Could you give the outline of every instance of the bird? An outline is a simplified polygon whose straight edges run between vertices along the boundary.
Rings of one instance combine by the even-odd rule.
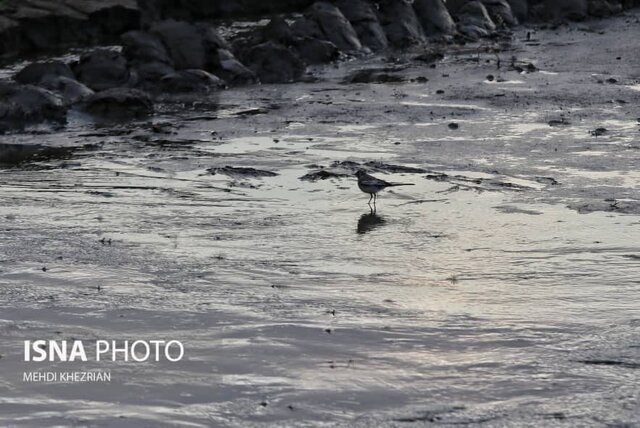
[[[358,179],[358,186],[361,191],[370,195],[368,203],[371,207],[371,201],[373,198],[374,206],[377,199],[377,193],[382,190],[388,187],[410,185],[414,185],[414,183],[392,183],[376,178],[369,174],[364,170],[360,169],[355,174]]]

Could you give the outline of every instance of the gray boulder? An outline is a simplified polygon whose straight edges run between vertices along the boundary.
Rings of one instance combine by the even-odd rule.
[[[363,49],[356,32],[350,23],[336,6],[326,2],[315,2],[309,10],[309,15],[316,21],[323,32],[326,39],[330,41],[341,50],[346,52],[351,51],[355,51]]]
[[[13,77],[16,82],[23,84],[39,84],[42,79],[47,76],[63,76],[71,79],[75,79],[74,73],[68,65],[60,61],[50,61],[46,62],[37,62],[29,64],[21,70]]]
[[[121,35],[121,41],[123,45],[123,55],[130,61],[137,63],[152,63],[157,62],[172,65],[172,61],[160,38],[147,32],[139,31],[130,31]]]
[[[270,20],[270,21],[262,30],[262,37],[264,41],[269,40],[286,45],[289,45],[293,42],[294,38],[293,32],[286,20],[280,16],[276,16]]]
[[[484,5],[479,1],[470,1],[463,6],[460,10],[458,18],[458,31],[462,34],[474,40],[490,35],[496,29],[496,25],[491,19]]]
[[[160,80],[160,84],[163,89],[168,92],[207,92],[214,89],[224,88],[225,84],[221,79],[203,70],[181,70],[163,76]]]
[[[126,88],[112,88],[95,94],[87,98],[81,108],[88,113],[102,118],[118,120],[123,119],[141,118],[153,113],[153,106],[150,97],[144,92],[136,89]]]
[[[50,91],[33,85],[24,85],[6,82],[0,82],[0,130],[22,127],[27,124],[47,120],[62,122],[66,121],[66,114],[67,108],[61,97]]]
[[[382,0],[380,3],[381,23],[388,39],[391,45],[398,48],[405,48],[413,45],[422,43],[425,41],[423,29],[416,15],[411,2],[408,0]]]
[[[175,71],[172,67],[165,63],[161,62],[147,62],[133,65],[135,72],[137,75],[138,85],[145,87],[157,83],[162,77]]]
[[[325,37],[324,33],[317,21],[309,18],[305,16],[301,16],[296,19],[290,26],[293,37],[306,38],[311,38],[324,39]]]
[[[48,74],[40,82],[40,86],[57,93],[61,95],[66,105],[74,104],[94,94],[94,91],[74,79],[71,79],[65,76],[59,76]]]
[[[131,75],[129,71],[127,61],[119,52],[106,49],[98,49],[82,55],[78,63],[74,66],[74,71],[79,81],[95,91],[99,91],[127,85],[134,83]]]
[[[300,79],[305,71],[305,67],[303,61],[283,45],[270,41],[255,46],[249,49],[243,56],[244,63],[257,75],[261,82],[266,83],[284,83],[296,81]]]
[[[356,32],[361,43],[373,51],[380,51],[388,48],[388,41],[386,35],[370,2],[363,0],[337,0],[335,3],[343,14],[350,22]]]
[[[6,0],[0,2],[1,10],[0,15],[0,56],[22,53],[42,51],[68,45],[110,43],[118,39],[119,35],[126,31],[140,27],[141,13],[137,0]]]
[[[580,21],[586,19],[588,15],[588,7],[587,0],[544,0],[542,3],[535,5],[532,11],[535,16],[539,19],[556,21],[569,20]]]
[[[243,64],[229,51],[225,49],[218,49],[215,55],[215,65],[214,72],[230,84],[248,84],[257,82],[257,77],[253,71],[252,71]]]
[[[514,14],[508,1],[506,0],[481,0],[493,22],[500,26],[501,25],[511,27],[517,25],[518,21]]]
[[[604,17],[609,16],[620,13],[622,10],[622,5],[618,2],[614,1],[600,0],[588,0],[588,12],[590,16],[599,17]]]
[[[529,13],[529,5],[528,0],[508,0],[508,2],[516,19],[520,22],[523,22],[527,20]]]
[[[456,31],[456,26],[450,14],[442,0],[415,0],[414,7],[416,14],[426,35],[430,36],[443,34],[448,35],[453,35]]]
[[[340,51],[332,42],[325,40],[321,40],[314,38],[299,38],[294,41],[294,48],[301,59],[307,64],[321,64],[330,62],[338,59],[340,55]]]
[[[201,34],[196,26],[182,21],[167,20],[156,24],[151,29],[151,33],[159,37],[166,47],[176,69],[205,69],[205,45]]]

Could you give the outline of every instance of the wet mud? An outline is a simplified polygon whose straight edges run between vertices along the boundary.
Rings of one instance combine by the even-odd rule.
[[[387,69],[386,58],[373,58],[317,69],[315,82],[228,89],[198,102],[161,104],[152,116],[127,122],[96,123],[80,112],[72,112],[65,127],[38,127],[0,136],[0,425],[185,426],[635,426],[640,412],[640,288],[639,102],[637,41],[640,34],[637,11],[620,17],[547,29],[516,28],[517,41],[497,55],[479,44],[451,51],[432,68],[409,58],[382,83],[356,83],[359,69]],[[111,370],[112,382],[104,384],[34,384],[22,382],[21,373],[34,367],[22,361],[23,339],[180,339],[187,357],[179,363],[50,363],[49,369]],[[359,191],[353,174],[359,167],[385,180],[415,184],[381,192],[374,212],[366,205],[369,196]]]

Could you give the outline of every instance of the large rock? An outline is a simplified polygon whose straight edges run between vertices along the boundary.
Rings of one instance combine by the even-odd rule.
[[[365,0],[336,0],[336,4],[343,14],[350,22],[356,32],[361,43],[373,51],[380,51],[388,48],[388,40],[375,12],[371,3]]]
[[[586,19],[588,15],[588,7],[587,0],[544,0],[543,2],[534,6],[531,11],[536,18],[543,20],[561,21],[562,20],[571,20],[580,21]]]
[[[262,37],[264,41],[270,40],[285,45],[289,45],[293,42],[294,38],[293,32],[286,20],[281,16],[276,16],[270,20],[268,24],[262,29]]]
[[[418,18],[426,35],[430,36],[443,34],[448,35],[454,34],[456,31],[456,26],[445,5],[442,0],[415,0],[414,7]]]
[[[392,46],[400,48],[404,48],[424,42],[424,35],[422,27],[418,20],[410,0],[382,0],[380,3],[381,23],[385,31],[387,38]]]
[[[14,83],[4,82],[0,82],[0,130],[4,130],[23,126],[35,122],[46,120],[50,120],[63,123],[66,119],[66,113],[67,109],[61,97],[52,92],[45,89],[30,85],[22,85]]]
[[[148,62],[146,63],[141,63],[133,65],[137,78],[138,85],[144,88],[149,87],[153,87],[162,77],[175,71],[172,67],[165,63],[159,62]]]
[[[218,49],[215,55],[215,65],[213,71],[227,82],[231,84],[243,84],[254,83],[258,81],[256,74],[239,61],[231,52],[225,49]]]
[[[81,101],[94,93],[95,92],[83,84],[73,79],[63,76],[49,75],[43,76],[43,79],[39,82],[40,86],[55,92],[62,96],[65,104],[70,105]]]
[[[99,91],[112,88],[119,87],[135,83],[132,79],[126,60],[119,52],[107,49],[98,49],[82,55],[78,63],[74,66],[74,71],[79,81],[83,83],[94,91]]]
[[[355,51],[360,50],[362,46],[354,29],[339,9],[335,6],[326,2],[315,2],[309,10],[309,15],[314,18],[322,30],[326,39],[330,41],[343,51]]]
[[[279,0],[275,1],[253,0],[139,0],[151,18],[156,20],[170,18],[193,21],[198,21],[215,19],[242,18],[253,18],[282,13],[300,12],[312,4],[314,0]]]
[[[0,20],[0,55],[13,54],[47,50],[69,45],[106,43],[116,40],[123,31],[139,28],[141,20],[141,13],[136,0],[6,0],[8,5]]]
[[[290,26],[293,37],[304,38],[313,38],[322,39],[325,37],[323,31],[316,20],[303,16],[294,21]]]
[[[180,21],[168,20],[158,23],[151,28],[151,32],[159,37],[167,48],[167,49],[176,69],[205,69],[205,47],[203,38],[197,27],[189,23]]]
[[[244,63],[257,75],[261,82],[266,83],[284,83],[296,81],[300,79],[305,70],[305,66],[301,59],[283,45],[270,41],[250,48],[243,56]]]
[[[213,71],[219,68],[219,62],[217,58],[218,50],[223,49],[231,52],[231,48],[229,44],[217,31],[215,27],[207,23],[197,23],[195,26],[197,31],[201,38],[204,51],[204,67],[206,70]]]
[[[514,14],[508,1],[506,0],[481,0],[493,22],[498,25],[502,25],[510,27],[517,25],[518,21]]]
[[[463,6],[460,10],[458,18],[458,28],[459,32],[472,39],[476,40],[476,39],[490,35],[496,29],[496,25],[491,19],[484,5],[479,1],[470,1]]]
[[[84,111],[101,118],[112,119],[116,120],[123,119],[140,118],[148,115],[153,112],[153,106],[149,96],[144,92],[139,90],[127,88],[115,88],[99,92],[89,97],[84,103],[82,107]]]
[[[198,93],[208,92],[209,90],[222,88],[225,86],[223,81],[219,78],[203,70],[181,70],[163,76],[160,81],[161,87],[168,92],[200,92]]]
[[[75,79],[74,73],[68,65],[60,61],[50,61],[46,62],[38,62],[32,63],[23,68],[14,76],[14,80],[22,84],[39,84],[42,79],[46,76],[63,76],[71,79]]]
[[[618,2],[614,1],[600,0],[588,0],[588,11],[589,15],[596,17],[604,17],[619,13],[622,11],[622,5]]]
[[[523,22],[528,19],[529,11],[529,5],[528,0],[507,0],[512,10],[513,14],[519,22]]]
[[[130,31],[125,33],[121,36],[121,40],[123,47],[123,55],[130,61],[137,63],[163,63],[171,66],[173,63],[165,47],[158,36],[142,31]]]
[[[338,59],[340,55],[340,50],[330,41],[311,38],[299,38],[294,41],[294,47],[300,58],[307,64],[321,64],[331,62]]]

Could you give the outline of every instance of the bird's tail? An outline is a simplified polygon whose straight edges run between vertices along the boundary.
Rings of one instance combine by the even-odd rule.
[[[415,183],[389,183],[390,188],[392,186],[402,186],[411,185],[415,185]]]

